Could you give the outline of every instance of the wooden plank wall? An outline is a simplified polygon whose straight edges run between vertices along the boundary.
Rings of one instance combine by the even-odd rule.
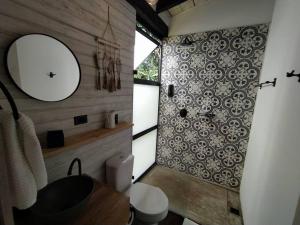
[[[135,29],[136,20],[135,11],[125,0],[116,0],[110,1],[98,0],[0,0],[0,79],[7,87],[13,96],[19,109],[33,119],[37,132],[42,144],[45,145],[45,135],[48,130],[63,129],[66,137],[68,136],[103,127],[105,111],[115,110],[119,112],[121,121],[132,122],[133,66],[133,60]],[[66,100],[52,103],[39,101],[28,97],[16,88],[9,79],[4,64],[5,52],[10,42],[16,38],[29,33],[42,33],[50,35],[62,41],[71,48],[77,57],[81,66],[82,76],[80,87],[74,95]],[[103,162],[109,157],[118,151],[131,152],[131,130],[129,129],[113,136],[56,157],[49,158],[46,162],[50,181],[66,175],[66,168],[74,157],[83,158],[83,171],[103,180]],[[95,36],[102,36],[106,24],[108,3],[110,7],[111,22],[117,38],[121,46],[121,59],[123,63],[121,77],[122,89],[113,93],[106,91],[96,91],[95,86],[96,68],[93,56],[96,51]],[[88,124],[73,126],[73,116],[88,114]],[[0,97],[0,105],[5,109],[9,109],[8,103],[1,92]]]

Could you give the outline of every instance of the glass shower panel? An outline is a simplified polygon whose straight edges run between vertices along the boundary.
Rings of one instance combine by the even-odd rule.
[[[157,130],[154,130],[147,134],[146,134],[139,138],[133,141],[132,148],[132,152],[135,158],[134,159],[134,166],[133,171],[134,181],[140,177],[149,167],[155,163],[156,151],[156,146]]]
[[[133,105],[133,135],[134,135],[152,127],[158,124],[158,115],[159,93],[159,86],[145,85],[138,84],[134,84]]]

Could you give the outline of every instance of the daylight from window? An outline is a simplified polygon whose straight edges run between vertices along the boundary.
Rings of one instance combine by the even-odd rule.
[[[160,58],[160,47],[156,44],[140,33],[136,31],[135,41],[134,58],[134,69],[137,70],[137,74],[134,75],[134,78],[143,79],[147,80],[158,81],[159,66]]]

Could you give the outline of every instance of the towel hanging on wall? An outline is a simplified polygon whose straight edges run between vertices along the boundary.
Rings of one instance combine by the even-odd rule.
[[[35,203],[37,195],[37,191],[47,185],[47,174],[43,156],[39,140],[38,140],[32,120],[24,114],[18,112],[17,106],[9,92],[0,80],[0,87],[8,100],[13,112],[5,111],[0,111],[0,141],[1,151],[4,151],[4,157],[8,171],[8,180],[10,191],[11,204],[19,209],[25,209],[31,206]]]
[[[11,195],[12,205],[20,209],[25,209],[31,206],[35,203],[37,195],[37,191],[47,185],[47,174],[41,148],[39,141],[36,135],[34,125],[30,118],[20,113],[20,118],[16,121],[11,113],[7,111],[1,112],[0,126],[1,126],[0,132],[1,140],[2,138],[5,154],[4,153],[7,164],[8,172],[8,178]]]

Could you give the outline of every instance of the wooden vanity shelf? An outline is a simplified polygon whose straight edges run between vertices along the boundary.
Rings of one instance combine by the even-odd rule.
[[[64,152],[81,146],[98,140],[110,136],[127,129],[131,128],[134,125],[126,122],[120,122],[115,128],[111,129],[104,128],[97,130],[90,131],[85,133],[72,136],[68,137],[65,138],[65,146],[57,148],[46,149],[43,149],[43,154],[45,159],[46,158],[54,156]]]

